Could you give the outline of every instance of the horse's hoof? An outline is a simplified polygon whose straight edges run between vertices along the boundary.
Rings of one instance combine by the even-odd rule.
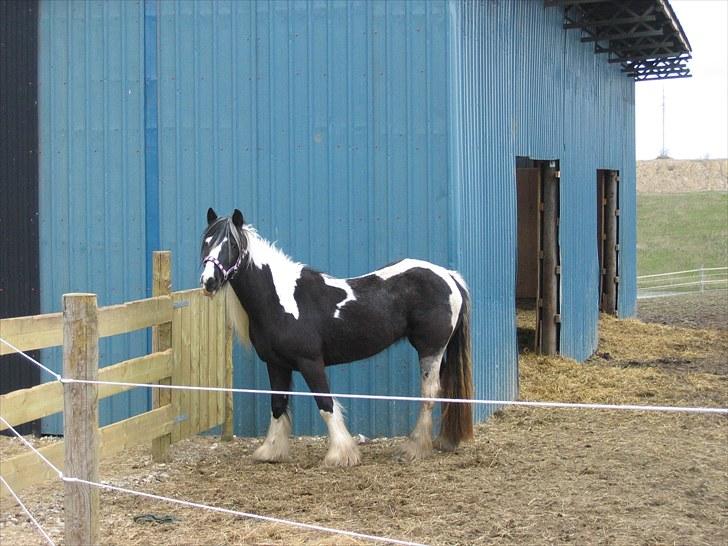
[[[455,444],[449,440],[439,435],[433,442],[433,447],[439,451],[448,452],[452,452],[456,450],[458,444]]]
[[[257,448],[253,454],[252,457],[255,462],[264,463],[276,463],[287,462],[289,459],[289,455],[287,450],[274,449],[271,445],[264,444]]]
[[[346,448],[331,448],[324,459],[324,465],[328,467],[349,467],[358,465],[362,461],[358,447],[354,443]]]
[[[416,442],[408,438],[399,448],[398,459],[403,462],[411,462],[428,457],[432,453],[431,445],[424,445]]]

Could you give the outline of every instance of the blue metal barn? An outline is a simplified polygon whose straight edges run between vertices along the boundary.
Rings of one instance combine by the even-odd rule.
[[[477,398],[514,399],[518,394],[515,291],[517,268],[516,158],[557,161],[560,174],[560,353],[583,361],[596,349],[599,312],[596,185],[598,168],[619,171],[619,315],[633,315],[636,295],[634,79],[643,74],[595,53],[595,40],[585,41],[583,31],[566,29],[571,2],[483,0],[339,1],[154,1],[101,2],[40,0],[38,86],[41,311],[58,311],[63,292],[96,291],[102,306],[147,296],[150,290],[151,250],[172,249],[174,289],[195,287],[199,275],[198,247],[208,205],[225,214],[238,206],[259,231],[294,258],[338,276],[358,275],[406,256],[424,258],[462,271],[473,295],[473,345]],[[331,369],[332,389],[339,392],[418,395],[419,379],[414,350],[402,344],[368,361]],[[406,434],[416,418],[417,406],[403,403],[347,401],[351,431],[368,435]],[[236,434],[263,433],[269,421],[269,399],[247,395],[236,397]],[[149,393],[134,390],[104,402],[101,419],[108,423],[147,408]],[[141,333],[111,340],[101,347],[101,362],[111,362],[147,352],[147,338]],[[264,365],[237,349],[234,385],[268,388]],[[324,431],[312,399],[294,401],[294,430],[298,435]],[[666,16],[672,13],[665,2],[638,0],[656,7]],[[59,431],[59,419],[46,419],[45,432]],[[60,367],[58,356],[49,351],[43,357]],[[676,20],[671,29],[683,36]]]

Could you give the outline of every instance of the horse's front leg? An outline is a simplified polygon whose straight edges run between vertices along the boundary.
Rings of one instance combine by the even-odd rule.
[[[330,396],[316,396],[315,399],[321,416],[327,426],[329,435],[329,448],[323,463],[328,466],[353,466],[360,463],[360,454],[357,443],[350,434],[346,426],[341,405]],[[299,369],[312,393],[330,393],[323,360],[303,360],[298,362]]]
[[[253,454],[254,459],[261,462],[280,462],[288,460],[290,436],[292,428],[290,416],[288,412],[289,395],[273,394],[271,398],[271,419],[267,435],[262,445]],[[291,386],[292,370],[286,367],[268,363],[267,365],[271,390],[284,391],[289,391]]]

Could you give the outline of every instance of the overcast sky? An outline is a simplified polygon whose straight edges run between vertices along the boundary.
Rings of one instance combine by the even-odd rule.
[[[728,0],[672,0],[671,3],[692,47],[693,58],[689,63],[693,77],[663,81],[636,82],[636,143],[638,159],[651,159],[657,156],[662,148],[662,95],[664,90],[666,107],[665,146],[670,157],[683,159],[700,158],[728,158]]]

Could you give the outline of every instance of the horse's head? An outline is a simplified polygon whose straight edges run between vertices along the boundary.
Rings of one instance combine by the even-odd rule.
[[[208,225],[202,237],[201,255],[203,270],[200,281],[206,295],[212,296],[229,280],[235,276],[245,260],[247,252],[247,240],[243,231],[244,219],[242,213],[236,208],[231,217],[218,217],[213,209],[209,208],[207,214],[207,221]]]

